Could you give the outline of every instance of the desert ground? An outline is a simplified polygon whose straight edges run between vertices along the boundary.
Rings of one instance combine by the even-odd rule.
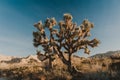
[[[66,65],[62,63],[62,62],[57,55],[54,55],[55,59],[52,63],[52,67],[53,67],[49,72],[47,69],[48,63],[48,59],[42,61],[39,59],[38,59],[37,55],[31,55],[27,57],[18,57],[8,56],[0,55],[0,74],[1,80],[118,80],[120,79],[119,74],[120,76],[120,54],[116,54],[109,56],[105,57],[95,56],[87,58],[81,57],[74,55],[72,57],[72,64],[74,67],[76,71],[75,73],[74,71],[74,75],[71,75],[67,70]],[[67,55],[65,55],[66,57],[67,59]],[[6,79],[1,79],[4,78]],[[42,55],[41,57],[43,57]]]

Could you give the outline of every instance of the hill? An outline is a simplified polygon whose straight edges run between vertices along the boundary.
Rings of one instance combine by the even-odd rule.
[[[118,51],[109,51],[105,53],[102,53],[96,54],[92,56],[91,57],[91,58],[95,57],[100,58],[102,58],[114,56],[120,56],[120,50],[116,50]]]

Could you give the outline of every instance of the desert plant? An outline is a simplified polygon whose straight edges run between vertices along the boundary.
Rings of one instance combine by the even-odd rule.
[[[50,65],[51,67],[52,63],[51,65],[52,61],[52,55],[56,53],[62,61],[63,63],[67,65],[69,73],[70,72],[72,72],[74,68],[72,67],[71,58],[72,54],[78,51],[79,50],[83,49],[85,54],[86,53],[88,54],[90,53],[89,46],[93,48],[98,46],[97,45],[99,44],[99,40],[96,39],[96,38],[92,40],[89,40],[90,34],[91,36],[90,32],[91,28],[95,27],[94,26],[93,23],[89,22],[86,18],[79,27],[78,25],[77,27],[77,24],[73,22],[72,21],[73,18],[71,14],[64,14],[63,19],[64,20],[60,21],[57,25],[57,23],[55,19],[56,18],[47,18],[44,23],[43,25],[41,21],[37,23],[34,25],[37,29],[39,31],[33,32],[34,40],[33,39],[34,45],[35,47],[42,46],[44,51],[45,51],[45,55],[48,56]],[[67,58],[63,55],[66,53],[68,54],[68,58]],[[49,31],[50,34],[48,34],[48,32]],[[44,28],[49,28],[47,29],[46,29]],[[47,31],[45,30],[49,30]],[[57,27],[54,27],[55,26]]]
[[[44,56],[46,57],[42,60],[49,59],[49,69],[52,68],[52,60],[55,58],[52,58],[54,52],[53,51],[53,47],[55,43],[54,42],[54,38],[52,32],[53,32],[53,28],[52,27],[56,25],[56,20],[53,18],[49,19],[48,17],[47,20],[46,20],[44,25],[43,26],[41,21],[33,25],[39,30],[35,32],[33,32],[34,39],[33,42],[34,42],[34,46],[37,47],[40,45],[42,46],[45,53]],[[51,34],[47,34],[50,36],[47,36],[44,29],[47,28],[48,28],[48,29],[50,33]],[[37,51],[37,55],[40,55],[42,53],[39,51]]]

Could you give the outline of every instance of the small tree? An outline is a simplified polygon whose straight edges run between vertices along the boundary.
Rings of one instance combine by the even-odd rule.
[[[99,44],[99,40],[97,40],[96,38],[92,40],[87,39],[89,38],[91,34],[90,33],[91,28],[95,27],[94,26],[93,23],[89,22],[88,20],[84,20],[80,26],[77,26],[77,24],[73,22],[72,21],[73,18],[72,15],[68,14],[64,14],[63,19],[63,20],[58,23],[58,26],[56,21],[55,18],[47,18],[44,24],[43,25],[41,21],[37,23],[34,25],[38,30],[37,32],[33,32],[34,40],[34,46],[37,47],[40,45],[42,46],[44,51],[45,51],[45,55],[46,53],[49,57],[48,56],[50,63],[51,66],[52,59],[52,55],[55,53],[57,53],[57,54],[62,61],[63,63],[67,65],[69,73],[70,72],[72,72],[73,68],[72,66],[71,59],[72,54],[78,51],[79,50],[83,49],[85,54],[86,53],[88,54],[90,53],[89,46],[93,48],[98,46],[97,45]],[[46,29],[44,28],[48,28],[48,29],[50,33],[50,35],[46,36],[47,35],[47,31],[45,31]],[[64,53],[67,53],[68,54],[68,58],[65,58]],[[57,26],[57,28],[56,30],[54,26]]]

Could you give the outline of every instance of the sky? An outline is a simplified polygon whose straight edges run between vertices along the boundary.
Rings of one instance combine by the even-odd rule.
[[[90,21],[94,23],[94,27],[91,32],[92,35],[91,38],[97,38],[99,39],[101,43],[97,48],[91,49],[91,53],[89,56],[93,55],[97,53],[102,53],[108,51],[120,50],[120,4],[119,6],[120,0],[0,0],[0,54],[8,55],[13,56],[26,56],[32,54],[36,54],[36,48],[34,48],[33,43],[33,39],[32,32],[36,30],[33,25],[35,23],[41,20],[43,21],[48,17],[55,17],[57,21],[60,21],[62,18],[64,13],[68,13],[72,14],[73,18],[73,22],[75,22],[79,25],[81,24],[84,19],[88,19]],[[79,52],[75,54],[82,56],[86,56],[88,55],[84,55],[83,51],[79,51]]]

